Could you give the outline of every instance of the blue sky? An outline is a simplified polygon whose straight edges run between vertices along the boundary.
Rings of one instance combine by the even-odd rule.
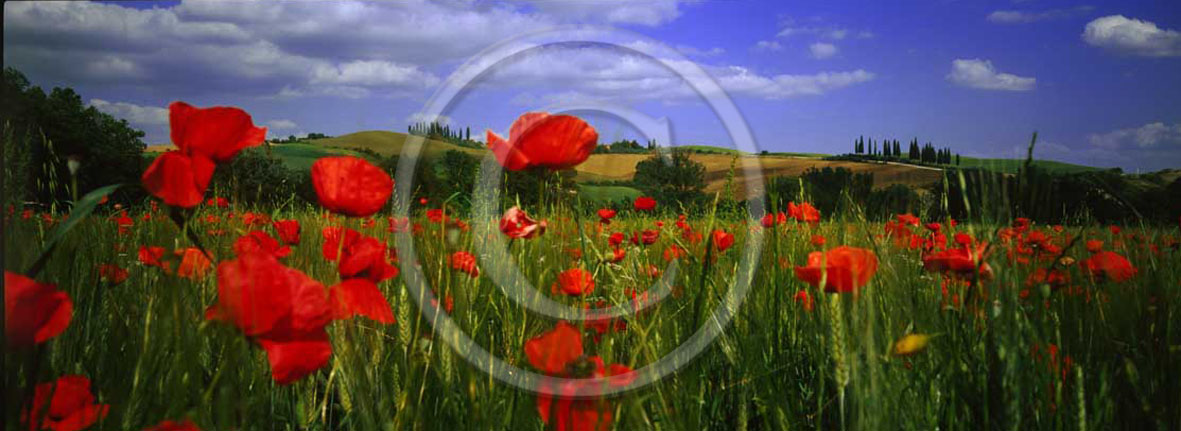
[[[908,140],[914,136],[974,157],[1018,157],[1033,130],[1040,131],[1038,157],[1134,171],[1181,167],[1181,2],[920,0],[904,2],[692,1],[663,0],[644,2],[534,0],[505,2],[451,0],[438,2],[83,2],[4,3],[4,63],[22,70],[37,86],[74,86],[90,104],[147,131],[149,143],[167,143],[167,103],[178,99],[198,105],[239,105],[276,136],[314,132],[337,134],[374,129],[402,131],[456,67],[498,42],[557,27],[582,26],[622,30],[621,47],[573,43],[535,48],[496,64],[446,113],[453,125],[504,132],[520,112],[584,104],[620,106],[670,121],[675,144],[733,145],[712,110],[669,70],[630,49],[643,41],[664,61],[693,61],[713,77],[739,107],[761,148],[772,151],[847,153],[857,135]],[[639,131],[613,116],[585,113],[604,140],[638,137]]]

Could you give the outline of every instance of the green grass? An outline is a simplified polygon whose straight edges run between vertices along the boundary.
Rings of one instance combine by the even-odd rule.
[[[606,186],[579,184],[579,194],[581,199],[585,201],[604,202],[617,202],[623,200],[632,200],[642,195],[641,191],[632,187],[620,186]]]
[[[960,167],[978,167],[1004,173],[1017,173],[1025,163],[1025,159],[996,159],[984,158],[962,157]],[[1055,173],[1072,173],[1094,171],[1102,169],[1093,167],[1048,160],[1034,159],[1033,164],[1039,168]]]
[[[291,143],[289,144],[279,144],[271,145],[271,150],[272,154],[280,158],[288,168],[299,170],[309,170],[314,161],[322,157],[346,155],[371,159],[371,157],[362,153],[339,148],[333,148],[315,144],[301,143]]]
[[[363,131],[330,138],[320,139],[309,141],[313,145],[318,145],[326,147],[351,148],[366,148],[384,156],[400,155],[407,140],[408,134],[386,131]],[[480,156],[484,154],[484,150],[463,147],[446,142],[433,140],[423,140],[423,157],[432,157],[439,156],[449,150],[457,150]]]
[[[1133,281],[1119,284],[1088,279],[1075,265],[1068,267],[1073,286],[1054,292],[1024,283],[1027,274],[1050,263],[1016,264],[1006,257],[1013,247],[996,238],[996,225],[961,223],[957,229],[997,244],[989,261],[998,277],[979,288],[942,284],[940,276],[922,271],[920,254],[879,237],[883,225],[831,216],[817,227],[790,225],[767,231],[762,253],[754,256],[752,290],[721,337],[679,372],[651,386],[610,399],[616,429],[883,429],[1176,429],[1181,310],[1181,255],[1163,245],[1177,228],[1141,230],[1130,226],[1120,236],[1100,227],[1038,228],[1064,247],[1074,237],[1104,240],[1107,247],[1127,256],[1141,271]],[[203,320],[204,311],[217,300],[217,276],[188,281],[136,262],[140,245],[183,247],[190,244],[161,212],[146,221],[134,211],[135,226],[123,236],[102,216],[84,220],[61,245],[37,279],[63,288],[75,303],[69,328],[39,350],[6,352],[7,397],[20,400],[26,385],[74,373],[90,377],[99,402],[111,405],[110,416],[95,429],[142,429],[163,419],[190,418],[206,430],[252,429],[542,429],[533,394],[507,386],[464,361],[422,320],[401,276],[379,284],[399,322],[384,326],[362,318],[335,322],[328,327],[334,354],[328,366],[287,387],[273,384],[264,353],[232,326]],[[564,204],[528,210],[536,218],[549,220],[549,230],[539,238],[514,241],[507,251],[524,277],[548,296],[558,273],[580,265],[594,273],[596,288],[587,298],[553,297],[569,305],[628,303],[630,289],[644,289],[653,282],[645,267],[665,268],[664,250],[677,243],[689,251],[673,281],[674,295],[643,314],[625,317],[626,328],[582,338],[587,354],[639,368],[666,356],[709,320],[744,269],[739,259],[750,230],[740,218],[689,218],[695,232],[724,229],[737,234],[736,246],[722,253],[682,236],[671,213],[658,219],[625,211],[600,232],[592,227],[593,214],[574,216]],[[449,269],[447,256],[458,250],[476,251],[473,241],[498,232],[450,231],[417,215],[423,230],[414,239],[423,275],[437,293],[453,296],[455,322],[491,354],[528,369],[524,341],[552,328],[555,321],[523,310],[487,276],[499,268],[482,256],[479,279]],[[828,296],[795,278],[793,267],[805,263],[815,234],[827,236],[828,246],[849,245],[874,250],[881,261],[879,269],[858,295]],[[283,262],[328,286],[339,282],[335,264],[321,257],[321,227],[343,224],[392,244],[383,219],[368,229],[357,219],[328,219],[320,210],[296,208],[268,213],[272,218],[297,218],[303,225],[302,241]],[[224,210],[198,209],[190,226],[219,261],[232,260],[234,239],[253,228],[274,234],[270,225],[242,226],[243,207]],[[38,216],[24,221],[17,215],[4,229],[6,270],[22,271],[32,261],[47,228]],[[623,245],[628,255],[620,265],[604,264],[609,234],[658,228],[660,239],[652,246]],[[907,358],[887,354],[893,341],[910,332],[935,335],[927,349]],[[111,263],[130,270],[130,278],[112,286],[96,279],[96,266]],[[809,312],[793,297],[802,289],[818,301]],[[19,402],[6,402],[6,423],[17,424]],[[848,385],[839,391],[835,378],[838,369],[848,370]],[[1080,260],[1089,254],[1077,243],[1064,254]],[[584,258],[574,259],[567,250],[582,247]],[[1057,345],[1056,362],[1049,361],[1049,345]],[[1162,244],[1157,255],[1144,244]]]
[[[674,148],[704,153],[719,154],[747,154],[737,149],[706,145],[681,145]]]

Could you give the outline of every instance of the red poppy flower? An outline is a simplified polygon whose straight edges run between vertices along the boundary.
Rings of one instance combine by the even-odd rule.
[[[206,318],[231,323],[242,331],[244,335],[255,338],[267,353],[274,380],[279,384],[291,383],[325,366],[331,354],[331,347],[324,328],[332,319],[332,309],[323,285],[299,271],[282,265],[271,255],[263,253],[250,253],[218,265],[218,302],[207,311]]]
[[[277,233],[280,240],[284,243],[290,245],[296,245],[300,243],[300,236],[301,226],[298,220],[279,220],[273,222],[273,226]]]
[[[8,346],[14,348],[28,347],[42,343],[62,333],[68,326],[72,318],[73,304],[67,293],[57,290],[56,285],[39,283],[20,274],[4,271],[5,320],[5,334]]]
[[[675,259],[684,258],[688,253],[682,248],[675,244],[671,244],[663,253],[664,260],[669,261]]]
[[[271,254],[278,258],[283,258],[287,256],[291,253],[290,247],[280,245],[279,242],[266,233],[261,231],[252,231],[241,237],[233,243],[233,248],[236,254],[240,254],[261,252]]]
[[[394,183],[387,173],[362,158],[348,156],[320,158],[313,163],[311,170],[312,181],[321,205],[333,212],[356,217],[366,217],[379,211],[386,203],[392,193]]]
[[[146,266],[156,266],[168,271],[172,270],[163,261],[166,251],[163,247],[155,246],[140,246],[138,253],[138,260]]]
[[[441,209],[427,209],[426,214],[428,220],[434,223],[443,223],[446,219],[444,211]]]
[[[612,256],[610,260],[611,263],[618,263],[622,261],[626,256],[626,250],[621,248],[614,248],[612,252]]]
[[[266,136],[266,127],[255,127],[249,114],[239,108],[224,107],[197,108],[180,101],[170,104],[170,125],[172,142],[180,151],[190,155],[200,155],[218,163],[224,163],[231,160],[243,149],[261,144]]]
[[[1070,277],[1069,273],[1056,269],[1052,269],[1048,271],[1044,268],[1039,268],[1030,274],[1026,280],[1026,287],[1033,287],[1040,284],[1048,284],[1052,290],[1057,290],[1064,287],[1070,283]]]
[[[563,321],[558,323],[552,330],[526,341],[524,348],[527,358],[532,366],[545,374],[559,376],[565,373],[567,364],[582,356],[583,350],[581,334],[577,328]]]
[[[645,230],[639,233],[634,233],[632,239],[631,237],[631,242],[636,245],[642,244],[647,245],[653,244],[657,241],[659,234],[657,231],[649,230]]]
[[[327,260],[333,261],[337,260],[339,252],[358,240],[362,235],[355,230],[339,227],[330,226],[322,229],[322,236],[324,240],[321,249],[323,257]]]
[[[719,252],[723,252],[730,248],[734,244],[735,240],[734,234],[726,232],[723,230],[714,230],[711,235],[713,243]]]
[[[817,234],[812,236],[810,241],[813,246],[818,247],[822,247],[826,242],[826,238],[822,235]]]
[[[215,198],[210,198],[206,200],[205,205],[208,206],[214,206],[220,208],[228,208],[229,204],[227,199],[223,197],[213,197]]]
[[[762,217],[761,221],[761,225],[766,228],[773,228],[776,224],[776,219],[775,214],[771,213],[767,213]]]
[[[878,265],[878,260],[875,254],[870,250],[846,246],[840,246],[824,252],[813,252],[809,254],[807,265],[802,267],[796,266],[795,271],[797,278],[818,288],[823,280],[825,292],[845,293],[853,292],[865,285],[876,272]]]
[[[22,414],[22,420],[29,425],[30,430],[78,431],[87,428],[106,417],[109,411],[109,404],[95,404],[95,398],[91,392],[90,381],[87,377],[78,375],[67,375],[58,378],[55,382],[41,383],[35,387],[32,403]]]
[[[955,277],[967,278],[972,276],[979,264],[979,276],[986,281],[992,278],[991,268],[987,262],[982,262],[986,257],[987,243],[983,242],[972,245],[973,240],[967,234],[956,234],[956,240],[960,247],[955,248],[930,254],[922,258],[924,269],[933,272],[938,272]]]
[[[126,210],[120,211],[120,216],[117,218],[115,220],[117,227],[117,233],[122,235],[129,233],[130,229],[134,224],[134,220],[128,216]]]
[[[1094,253],[1100,253],[1103,249],[1104,242],[1099,240],[1087,240],[1086,243],[1086,248],[1089,252]]]
[[[912,214],[907,213],[905,214],[896,215],[896,219],[898,223],[903,225],[918,226],[920,223],[920,219]]]
[[[552,424],[554,430],[585,431],[609,431],[612,427],[614,409],[609,401],[601,398],[576,398],[575,395],[583,388],[598,384],[593,379],[585,379],[563,382],[559,388],[540,387],[536,402],[539,415],[543,423]],[[602,358],[596,356],[584,359],[587,367],[592,369],[590,378],[606,378],[610,386],[625,386],[633,380],[629,375],[631,368],[624,365],[614,364],[605,368]]]
[[[179,265],[176,272],[177,276],[193,279],[199,279],[204,277],[211,269],[212,263],[208,257],[200,249],[193,247],[190,247],[173,252],[181,258]]]
[[[575,398],[576,393],[588,385],[598,384],[594,378],[605,378],[611,386],[625,386],[632,382],[631,368],[621,364],[613,364],[608,368],[598,356],[584,358],[581,334],[578,329],[565,322],[559,322],[554,329],[529,340],[525,343],[526,356],[533,367],[546,374],[563,377],[586,377],[565,382],[558,388],[543,386],[538,388],[537,404],[538,414],[544,423],[551,424],[557,430],[583,430],[604,431],[611,428],[612,408],[602,399]]]
[[[1093,255],[1089,258],[1079,261],[1079,265],[1093,277],[1118,282],[1126,281],[1134,277],[1138,271],[1125,257],[1114,252],[1108,251],[1101,251]]]
[[[535,235],[543,235],[547,226],[545,221],[538,222],[532,219],[522,210],[518,207],[514,206],[506,211],[500,221],[500,229],[503,233],[511,238],[522,239],[526,239],[531,238]]]
[[[594,290],[595,286],[591,273],[580,268],[573,268],[560,273],[556,282],[552,285],[551,290],[555,293],[559,291],[567,295],[574,296],[578,296],[588,294]]]
[[[240,221],[243,225],[248,227],[255,226],[264,226],[271,223],[269,216],[248,211],[240,216]]]
[[[803,203],[797,206],[793,202],[789,202],[788,207],[788,215],[800,222],[804,222],[812,224],[818,223],[820,220],[820,214],[818,210],[809,203]]]
[[[814,304],[812,299],[806,290],[801,289],[794,295],[793,300],[801,305],[804,309],[804,310],[809,312],[813,310]]]
[[[200,431],[202,430],[191,421],[186,419],[185,421],[177,422],[170,420],[165,420],[154,426],[145,429],[144,431]]]
[[[937,233],[942,231],[942,224],[937,222],[930,222],[932,223],[927,223],[925,226],[929,231]]]
[[[398,219],[391,217],[387,218],[388,225],[386,231],[390,233],[398,233],[407,231],[410,225],[409,217],[405,217]]]
[[[450,264],[452,269],[461,271],[466,273],[473,278],[478,277],[479,273],[475,256],[468,252],[464,251],[457,251],[450,256]]]
[[[651,211],[655,209],[657,204],[656,200],[650,197],[646,196],[640,196],[635,199],[633,205],[635,210],[640,211]]]
[[[620,232],[615,232],[609,236],[608,240],[608,244],[612,247],[617,247],[622,243],[625,238],[624,234]]]
[[[420,205],[427,205],[428,201],[429,200],[425,197],[421,197],[419,200]]]
[[[559,170],[573,167],[585,161],[597,145],[598,135],[594,128],[581,119],[567,115],[550,115],[544,112],[530,112],[520,116],[511,126],[508,141],[490,130],[486,132],[488,146],[504,169],[516,171],[537,167]]]
[[[169,205],[186,208],[190,208],[200,204],[207,187],[212,177],[215,167],[214,162],[208,158],[199,155],[193,156],[186,155],[180,151],[169,151],[157,157],[149,167],[144,171],[141,180],[146,190],[151,194],[159,198]]]
[[[395,318],[388,302],[373,281],[363,278],[353,278],[345,280],[340,283],[329,288],[329,299],[332,306],[333,315],[334,319],[347,319],[357,315],[366,317],[380,323],[389,324],[395,323]]]
[[[399,270],[388,262],[388,247],[375,238],[364,236],[359,236],[343,247],[338,269],[340,276],[344,278],[364,277],[376,283],[398,276]]]
[[[129,275],[128,271],[114,264],[102,264],[98,266],[99,279],[115,285],[122,283],[127,279]]]
[[[603,208],[598,210],[597,213],[599,217],[601,222],[605,224],[610,223],[610,220],[616,216],[617,212],[612,209]]]

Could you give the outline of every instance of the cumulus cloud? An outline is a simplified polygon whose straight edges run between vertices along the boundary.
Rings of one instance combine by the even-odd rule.
[[[1023,77],[1007,73],[1002,73],[996,70],[990,61],[979,59],[957,59],[952,62],[951,72],[945,77],[949,82],[964,87],[988,90],[1019,91],[1029,91],[1035,89],[1036,79],[1032,77]]]
[[[753,49],[757,51],[778,51],[782,50],[782,46],[779,42],[775,41],[760,40],[754,45]]]
[[[440,115],[436,117],[431,117],[418,111],[407,116],[406,121],[412,123],[429,123],[433,121],[445,125],[452,124],[452,120],[451,117],[444,115]]]
[[[1054,9],[1039,11],[998,10],[991,13],[985,18],[989,21],[998,24],[1024,24],[1050,20],[1070,18],[1094,10],[1093,6],[1080,6],[1080,7],[1065,9]]]
[[[277,95],[288,97],[315,95],[346,97],[398,94],[425,89],[438,83],[435,67],[470,56],[495,40],[553,25],[559,21],[546,15],[521,12],[505,6],[474,8],[456,2],[185,2],[170,8],[136,9],[109,3],[85,2],[13,2],[5,4],[4,25],[5,44],[4,61],[41,80],[68,82],[81,87],[88,85],[120,85],[176,94],[199,87],[202,94]]]
[[[93,107],[99,111],[109,114],[113,117],[126,120],[131,124],[138,127],[151,126],[161,126],[169,124],[169,113],[168,109],[161,107],[149,106],[145,106],[124,102],[112,102],[100,99],[91,99],[88,103],[89,106]]]
[[[298,125],[294,121],[286,119],[277,119],[265,122],[264,124],[270,131],[274,131],[293,130],[298,128]]]
[[[829,43],[818,42],[810,45],[809,50],[810,54],[815,58],[820,59],[826,59],[835,56],[838,52],[838,48],[836,45]]]
[[[1181,150],[1181,121],[1170,125],[1163,122],[1154,122],[1139,127],[1117,130],[1100,134],[1093,134],[1088,136],[1088,141],[1096,147],[1113,150],[1133,148],[1140,149],[1169,148],[1175,150]]]
[[[641,1],[619,0],[565,0],[561,1],[543,0],[520,0],[520,2],[529,4],[538,11],[556,17],[583,22],[590,20],[608,23],[656,26],[676,19],[680,14],[679,5],[680,1],[674,0],[657,0]]]
[[[1181,32],[1173,30],[1160,28],[1154,23],[1143,20],[1128,18],[1121,15],[1112,15],[1095,19],[1086,25],[1082,38],[1088,44],[1120,53],[1132,55],[1155,57],[1166,57],[1181,56]]]
[[[532,49],[492,67],[480,84],[498,87],[528,88],[532,93],[539,93],[539,88],[549,90],[546,96],[531,94],[520,95],[515,101],[524,104],[568,102],[587,102],[657,100],[666,102],[698,97],[685,80],[654,60],[622,50],[596,46],[571,46],[559,45]],[[763,74],[736,65],[699,65],[726,91],[731,94],[770,100],[821,94],[873,80],[874,74],[864,70],[824,72],[809,74]],[[669,63],[677,66],[681,60],[665,59]]]

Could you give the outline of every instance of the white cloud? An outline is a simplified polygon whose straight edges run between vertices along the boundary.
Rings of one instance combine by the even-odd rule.
[[[763,76],[755,74],[744,68],[733,66],[726,70],[725,74],[713,74],[725,90],[734,93],[758,97],[771,100],[810,95],[820,95],[835,90],[870,81],[876,77],[873,73],[861,69],[847,72],[824,72],[808,75],[799,75],[783,74],[771,76]]]
[[[779,42],[775,41],[759,40],[753,48],[753,49],[757,51],[778,51],[782,50],[782,46]]]
[[[1100,134],[1093,134],[1088,136],[1088,141],[1093,145],[1100,148],[1112,150],[1133,148],[1137,149],[1170,148],[1176,150],[1181,150],[1181,122],[1170,125],[1162,122],[1155,122],[1134,128],[1122,129]]]
[[[590,20],[608,23],[625,24],[636,24],[650,26],[656,26],[676,19],[680,14],[677,0],[654,0],[642,1],[620,0],[564,0],[560,1],[546,0],[520,0],[520,2],[530,4],[539,12],[562,19],[583,22]]]
[[[274,120],[266,121],[265,125],[268,129],[272,131],[291,130],[297,129],[298,125],[294,121],[286,119],[278,119]]]
[[[403,85],[429,87],[437,84],[440,79],[431,74],[420,71],[417,67],[397,64],[392,62],[373,60],[361,60],[336,65],[326,64],[320,64],[312,71],[310,81],[313,84],[350,85],[377,86],[391,85],[398,86]]]
[[[1155,57],[1164,57],[1181,56],[1181,32],[1159,28],[1155,23],[1137,19],[1132,19],[1119,15],[1112,15],[1096,19],[1088,23],[1082,35],[1083,40],[1094,46],[1125,54]]]
[[[720,55],[725,53],[725,49],[718,47],[714,47],[707,50],[697,48],[687,45],[679,45],[675,48],[685,55],[703,57],[711,57]]]
[[[149,126],[161,126],[169,124],[169,112],[166,108],[150,106],[145,106],[124,102],[111,102],[100,99],[90,99],[88,105],[102,112],[109,114],[115,118],[124,119],[134,126],[140,127]]]
[[[491,68],[480,85],[527,89],[532,93],[520,95],[514,100],[522,104],[534,104],[542,102],[591,102],[657,100],[667,102],[697,97],[697,93],[678,75],[654,60],[622,50],[603,47],[571,46],[561,45],[531,49]],[[731,65],[699,65],[730,94],[760,98],[769,100],[820,94],[872,80],[875,75],[865,70],[803,74],[764,75],[743,67]],[[664,58],[666,62],[676,65],[681,61]],[[548,94],[538,97],[536,93]]]
[[[479,7],[460,2],[429,2],[415,0],[402,2],[227,2],[186,1],[171,8],[136,9],[109,3],[85,2],[6,2],[4,22],[5,47],[4,62],[42,80],[70,82],[74,85],[120,85],[177,94],[199,88],[202,95],[225,93],[248,95],[364,97],[372,94],[389,95],[422,90],[439,82],[433,68],[469,56],[496,40],[558,24],[557,19],[540,13],[524,13],[502,5]]]
[[[1042,21],[1068,18],[1086,13],[1094,9],[1092,6],[1080,6],[1075,8],[1063,9],[1053,9],[1041,11],[998,10],[991,13],[985,18],[989,21],[998,24],[1024,24]]]
[[[1036,79],[1032,77],[1023,77],[1007,73],[1001,73],[995,69],[990,61],[979,59],[957,59],[952,62],[952,68],[946,79],[956,85],[972,88],[988,90],[1021,91],[1029,91],[1034,89],[1036,85]]]
[[[425,114],[418,112],[416,112],[409,115],[406,119],[407,122],[414,123],[429,123],[433,121],[445,125],[452,124],[452,120],[451,117],[444,115],[440,115],[436,117],[431,117]]]
[[[810,45],[809,50],[810,54],[815,58],[820,59],[826,59],[835,56],[838,52],[838,48],[836,45],[829,43],[818,42]]]

